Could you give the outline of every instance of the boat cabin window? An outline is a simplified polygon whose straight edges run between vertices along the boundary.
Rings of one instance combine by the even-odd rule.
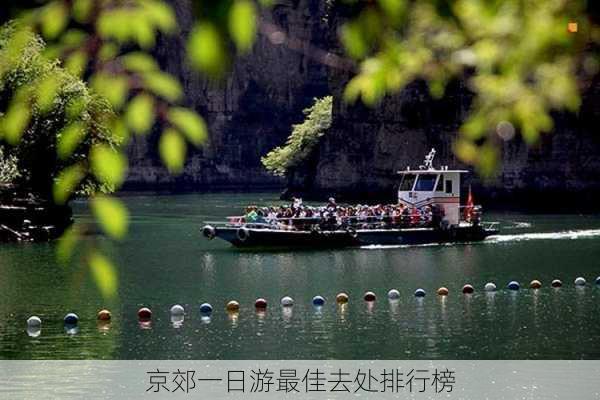
[[[416,174],[404,174],[401,181],[399,190],[402,191],[411,191],[413,187],[416,178]]]
[[[453,191],[452,184],[452,180],[446,180],[445,188],[445,192],[449,194],[451,194]]]
[[[429,192],[434,190],[434,186],[437,178],[437,174],[420,174],[416,183],[414,191],[429,191]]]

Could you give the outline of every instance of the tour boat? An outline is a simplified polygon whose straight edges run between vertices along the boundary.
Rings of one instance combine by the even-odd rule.
[[[400,216],[348,216],[337,219],[337,223],[330,223],[321,217],[278,218],[259,223],[246,221],[246,217],[228,217],[227,221],[222,223],[209,223],[203,227],[203,234],[207,239],[219,238],[241,248],[270,248],[277,247],[290,248],[294,247],[317,248],[351,247],[377,245],[410,245],[480,241],[499,232],[495,223],[482,223],[481,218],[481,206],[474,205],[470,189],[467,202],[464,206],[460,205],[461,176],[469,171],[453,170],[444,165],[438,169],[432,167],[436,150],[432,149],[419,169],[408,169],[397,172],[401,176],[398,192],[398,205],[406,211]],[[419,210],[428,210],[429,218],[424,220]]]

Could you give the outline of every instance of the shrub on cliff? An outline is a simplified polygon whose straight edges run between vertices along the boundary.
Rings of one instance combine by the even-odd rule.
[[[292,168],[298,165],[309,157],[319,142],[320,138],[324,135],[331,125],[332,117],[332,97],[328,96],[320,99],[316,99],[313,105],[303,111],[306,116],[305,122],[293,126],[292,132],[288,138],[285,145],[274,149],[261,159],[262,163],[269,172],[277,176],[284,176]]]
[[[103,146],[110,150],[118,145],[118,139],[110,133],[106,122],[113,112],[106,100],[90,92],[85,83],[60,67],[58,61],[49,60],[42,55],[45,45],[40,37],[14,24],[8,24],[0,28],[0,138],[5,144],[2,149],[2,161],[11,160],[5,167],[13,171],[4,178],[17,186],[45,199],[52,199],[53,186],[61,171],[77,165],[76,173],[82,176],[75,188],[75,192],[88,194],[98,191],[110,191],[111,187],[95,179],[85,166],[89,163],[87,155],[92,146]],[[68,183],[70,176],[61,176],[63,185]]]

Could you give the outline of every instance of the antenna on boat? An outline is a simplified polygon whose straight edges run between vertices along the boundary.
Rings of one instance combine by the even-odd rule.
[[[420,169],[425,170],[430,170],[434,169],[433,166],[433,160],[435,156],[436,152],[436,151],[433,147],[427,156],[426,156],[424,160],[424,164],[419,167]]]

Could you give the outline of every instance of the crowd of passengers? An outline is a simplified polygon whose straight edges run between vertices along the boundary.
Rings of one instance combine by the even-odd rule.
[[[338,205],[334,198],[329,198],[328,203],[320,207],[315,207],[303,204],[301,199],[294,199],[292,204],[285,206],[274,206],[268,207],[248,206],[245,214],[239,222],[249,224],[266,224],[282,229],[302,229],[318,227],[323,230],[354,228],[366,229],[379,228],[434,226],[440,226],[444,213],[443,207],[426,205],[420,208],[397,204],[359,205]]]

